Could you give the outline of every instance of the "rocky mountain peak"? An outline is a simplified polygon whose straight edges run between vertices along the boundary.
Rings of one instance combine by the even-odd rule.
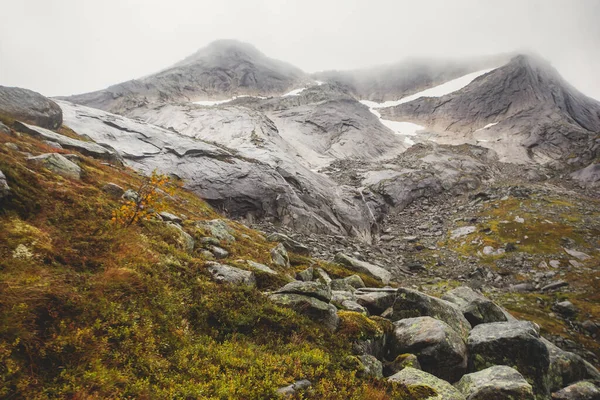
[[[251,44],[232,39],[220,39],[212,42],[174,65],[174,67],[178,67],[193,64],[199,61],[205,61],[207,58],[219,60],[236,59],[240,60],[253,61],[260,59],[266,59],[267,57],[264,53],[260,52],[256,47]]]

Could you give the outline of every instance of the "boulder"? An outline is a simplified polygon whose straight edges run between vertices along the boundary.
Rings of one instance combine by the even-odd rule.
[[[339,323],[339,319],[336,307],[333,305],[312,297],[297,294],[283,293],[276,293],[269,296],[270,300],[279,305],[292,308],[297,312],[305,315],[326,328],[334,332]]]
[[[305,379],[304,380],[300,380],[290,385],[277,389],[276,393],[280,397],[294,397],[298,391],[308,389],[313,384],[309,381]]]
[[[254,275],[252,272],[214,262],[207,262],[208,270],[214,280],[219,283],[226,283],[234,285],[243,285],[253,287],[256,285],[256,280]]]
[[[396,357],[393,361],[386,364],[384,371],[385,375],[388,376],[392,375],[408,367],[417,369],[422,370],[420,364],[416,355],[406,353],[408,354],[402,354]]]
[[[359,359],[363,368],[361,372],[363,376],[367,376],[377,378],[383,378],[383,365],[378,359],[373,356],[369,354],[365,354],[358,356],[358,360]]]
[[[125,200],[135,202],[139,201],[140,197],[140,195],[135,191],[131,189],[127,189],[123,194],[121,197]]]
[[[306,256],[310,255],[310,249],[303,244],[293,239],[286,235],[279,233],[273,233],[267,236],[267,240],[274,242],[279,242],[283,244],[288,251],[302,255]]]
[[[313,278],[314,280],[322,283],[326,285],[330,285],[332,281],[332,280],[326,271],[321,268],[316,268],[314,271]]]
[[[229,252],[226,250],[218,246],[211,246],[210,250],[213,255],[216,259],[223,259],[228,257],[229,256]]]
[[[552,394],[552,400],[600,400],[600,390],[597,386],[590,382],[585,381],[581,381],[573,384],[557,392]]]
[[[30,163],[41,165],[45,168],[55,173],[68,178],[75,179],[80,179],[82,171],[80,167],[62,155],[57,153],[48,153],[37,156],[27,158]]]
[[[174,214],[164,211],[163,211],[159,213],[159,215],[163,221],[173,222],[174,223],[180,224],[184,221],[183,220],[182,218]]]
[[[405,385],[413,393],[418,393],[420,390],[430,388],[437,394],[433,395],[425,395],[416,397],[420,399],[435,400],[466,400],[462,393],[455,388],[449,383],[434,376],[428,373],[411,367],[408,367],[389,377],[388,380],[394,382],[398,382]]]
[[[463,393],[467,400],[534,400],[532,387],[517,370],[507,366],[494,366],[483,370],[463,376],[454,386]]]
[[[265,265],[251,260],[247,260],[247,263],[250,268],[273,275],[277,275],[277,272]]]
[[[123,188],[120,186],[114,183],[108,183],[103,186],[102,190],[106,193],[115,198],[121,198],[125,192]]]
[[[10,188],[8,184],[5,176],[1,170],[0,173],[0,199],[1,199],[7,196],[10,192]]]
[[[358,290],[355,292],[356,300],[359,304],[367,308],[371,315],[380,315],[394,304],[397,290],[392,288],[375,291]]]
[[[278,293],[283,293],[304,295],[318,299],[328,303],[332,300],[332,292],[330,288],[326,285],[322,283],[316,282],[311,282],[294,281],[287,284],[275,292]]]
[[[312,281],[313,279],[314,270],[312,266],[296,274],[296,279],[302,281]]]
[[[232,242],[236,241],[235,237],[233,236],[234,230],[228,226],[226,222],[220,219],[215,219],[213,220],[197,222],[197,226],[208,231],[211,236],[223,241],[228,242]]]
[[[53,147],[58,148],[76,151],[84,155],[95,158],[113,162],[122,163],[122,159],[113,148],[100,145],[94,142],[89,142],[76,139],[36,126],[27,124],[16,120],[14,127],[20,131],[26,133],[35,137],[43,139],[50,142]]]
[[[36,92],[29,90],[20,88],[0,86],[0,110],[14,119],[21,119],[48,129],[57,129],[62,125],[63,117],[61,108],[53,101]]]
[[[525,321],[517,321],[515,322],[499,322],[479,325],[474,328],[469,335],[467,343],[470,359],[469,366],[472,371],[479,371],[497,365],[509,365],[516,368],[532,386],[536,399],[544,399],[549,395],[546,379],[550,363],[549,351],[541,339],[539,333],[539,327],[533,323]]]
[[[353,258],[342,253],[337,253],[334,258],[334,261],[344,266],[353,271],[365,274],[381,282],[386,285],[390,282],[392,278],[392,274],[390,272],[379,266],[372,264]]]
[[[553,392],[563,388],[575,382],[588,379],[591,379],[600,381],[600,372],[590,365],[581,357],[573,353],[565,351],[542,337],[541,341],[546,347],[549,353],[550,363],[548,373],[548,380],[549,390]]]
[[[277,246],[272,249],[270,253],[273,263],[279,266],[286,268],[290,268],[290,263],[288,254],[283,244],[279,243]]]
[[[175,234],[175,238],[180,247],[190,255],[193,251],[195,246],[195,242],[192,236],[183,230],[182,227],[177,224],[172,223],[168,221],[167,225]]]
[[[448,324],[430,317],[406,318],[394,323],[394,331],[389,344],[390,352],[390,359],[394,359],[399,355],[407,353],[415,354],[418,358],[419,363],[423,370],[449,382],[456,382],[466,371],[468,361],[466,344],[459,334],[452,329]]]
[[[465,227],[461,227],[454,229],[451,233],[451,237],[452,239],[456,239],[470,234],[475,232],[477,227],[473,226],[463,226]]]
[[[4,123],[0,122],[0,133],[6,134],[10,134],[10,128],[5,125]]]
[[[447,301],[434,297],[425,294],[415,290],[406,288],[398,288],[396,296],[393,302],[392,312],[387,316],[393,321],[409,318],[424,316],[428,316],[443,321],[449,325],[466,340],[471,329],[471,325],[455,305]]]
[[[457,305],[459,309],[472,326],[475,326],[483,323],[498,322],[503,322],[508,320],[503,309],[482,295],[467,287],[462,286],[454,289],[445,294],[442,299]]]

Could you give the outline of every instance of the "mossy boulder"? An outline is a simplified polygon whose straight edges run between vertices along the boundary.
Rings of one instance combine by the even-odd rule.
[[[447,301],[434,297],[425,294],[415,290],[406,288],[398,288],[396,296],[393,302],[393,311],[387,316],[393,321],[409,318],[427,316],[443,321],[450,326],[465,339],[467,338],[471,329],[471,325],[455,305]]]
[[[234,285],[243,285],[253,287],[256,285],[256,280],[254,275],[252,272],[243,270],[238,268],[213,262],[208,262],[207,264],[209,273],[210,273],[213,280],[219,283],[226,283]]]
[[[594,367],[590,365],[581,357],[573,353],[565,351],[555,345],[547,340],[542,338],[541,340],[548,349],[550,360],[550,364],[548,372],[548,380],[549,390],[553,392],[563,388],[577,381],[589,379],[600,381],[600,373]]]
[[[228,225],[224,220],[218,219],[213,220],[197,222],[197,227],[204,229],[209,232],[210,236],[226,242],[235,242],[236,240],[234,236],[235,230]]]
[[[417,355],[419,363],[423,370],[450,382],[456,382],[467,370],[467,348],[463,339],[448,324],[430,317],[418,317],[400,320],[394,323],[394,332],[390,339],[389,349],[391,358],[395,358],[399,355],[406,353],[412,353]]]
[[[281,267],[288,268],[290,267],[290,261],[289,256],[283,244],[280,243],[270,251],[271,258],[273,263]]]
[[[465,396],[469,400],[534,400],[532,387],[517,370],[507,366],[494,366],[483,370],[463,376],[459,382],[454,386],[461,391]]]
[[[337,314],[337,310],[335,306],[313,297],[298,294],[284,293],[276,293],[269,296],[270,300],[279,305],[291,308],[297,312],[305,315],[317,322],[322,324],[326,328],[334,332],[338,326],[340,319]]]
[[[328,303],[331,301],[332,296],[332,292],[330,288],[326,285],[322,283],[318,282],[311,282],[294,281],[287,284],[275,292],[278,293],[297,294],[312,297]]]
[[[28,162],[39,165],[59,175],[73,179],[80,179],[82,171],[79,166],[62,155],[57,153],[48,153],[37,156],[28,158]]]
[[[451,302],[457,306],[472,326],[475,326],[483,323],[500,322],[508,321],[503,309],[482,295],[476,292],[472,288],[462,286],[454,289],[445,294],[441,299]]]
[[[469,367],[471,371],[479,371],[497,365],[507,365],[515,368],[523,375],[532,386],[536,399],[547,399],[549,392],[546,379],[550,363],[549,351],[541,339],[539,333],[539,327],[533,323],[524,321],[516,322],[500,322],[478,325],[471,331],[467,343],[470,356]]]
[[[580,381],[569,386],[557,392],[552,394],[552,400],[600,400],[600,390],[597,386],[590,382],[584,381]]]
[[[420,370],[408,367],[388,378],[389,381],[402,383],[410,389],[418,389],[424,387],[430,389],[437,394],[419,398],[429,400],[467,400],[458,389],[454,388],[451,384],[428,373]]]

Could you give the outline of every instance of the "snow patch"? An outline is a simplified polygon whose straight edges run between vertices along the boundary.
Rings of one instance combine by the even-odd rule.
[[[482,128],[475,130],[475,132],[478,132],[489,128],[494,126],[498,124],[500,122],[494,122],[496,123],[492,123],[488,124]]]
[[[407,145],[411,146],[416,143],[408,136],[416,136],[419,131],[425,129],[423,126],[409,122],[402,122],[382,119],[380,113],[375,109],[380,107],[376,107],[372,106],[380,104],[371,101],[365,100],[361,100],[360,102],[368,107],[371,112],[379,119],[382,124],[390,129],[395,133],[401,135],[405,135],[404,141]]]

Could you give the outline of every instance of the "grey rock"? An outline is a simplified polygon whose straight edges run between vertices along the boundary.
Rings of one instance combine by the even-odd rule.
[[[325,302],[328,303],[332,300],[332,292],[330,288],[326,285],[322,283],[316,282],[308,282],[294,281],[287,284],[281,288],[276,291],[276,293],[281,293],[298,294],[316,298]]]
[[[21,119],[45,128],[52,129],[56,129],[60,127],[62,123],[63,117],[61,109],[55,102],[37,93],[30,90],[20,88],[0,86],[0,110],[14,119]]]
[[[48,153],[43,155],[28,158],[28,161],[34,164],[42,165],[45,168],[59,175],[73,179],[80,179],[82,171],[78,165],[70,161],[62,155],[57,153]]]
[[[159,215],[163,220],[164,221],[174,222],[175,223],[180,224],[183,222],[182,218],[169,212],[163,211],[159,213]]]
[[[581,261],[585,261],[590,259],[592,257],[587,254],[573,249],[568,249],[566,248],[564,249],[566,253],[576,258]]]
[[[394,304],[396,297],[396,291],[394,288],[393,291],[369,292],[359,291],[355,292],[356,300],[359,304],[367,308],[371,315],[380,315],[383,313]]]
[[[228,257],[229,256],[229,252],[222,248],[217,246],[212,246],[210,250],[216,259],[223,259]]]
[[[552,400],[600,400],[600,390],[597,386],[590,382],[585,381],[581,381],[573,384],[561,390],[552,394]]]
[[[254,275],[252,272],[243,270],[238,268],[214,262],[207,262],[208,270],[214,280],[219,283],[226,283],[234,285],[243,285],[253,287],[256,285],[256,280]]]
[[[115,198],[121,198],[124,194],[125,193],[124,189],[120,186],[114,183],[108,183],[103,186],[102,190],[107,193],[111,196]]]
[[[541,290],[544,291],[551,291],[559,289],[565,287],[569,285],[568,282],[561,280],[553,282],[552,282],[549,284],[544,286]]]
[[[356,289],[362,288],[366,287],[361,277],[357,275],[353,275],[343,278],[344,279],[342,280],[352,287]]]
[[[506,399],[515,400],[534,400],[534,396],[532,387],[517,370],[507,366],[494,366],[483,370],[463,376],[459,382],[454,386],[463,393],[467,400],[502,400]]]
[[[574,304],[567,300],[556,303],[553,308],[559,313],[565,316],[569,317],[573,316],[577,314],[578,310]]]
[[[391,273],[385,269],[379,266],[372,264],[353,258],[342,253],[339,253],[335,255],[334,261],[344,266],[353,271],[362,273],[371,277],[383,283],[383,284],[387,284],[391,281],[392,277]]]
[[[340,303],[335,303],[331,302],[337,307],[341,309],[360,313],[366,316],[370,315],[369,314],[368,310],[364,307],[359,304],[355,301],[351,300],[342,300]]]
[[[470,234],[475,232],[477,227],[473,226],[465,226],[458,228],[454,229],[451,233],[451,237],[452,239],[456,239]]]
[[[189,254],[193,252],[195,245],[195,241],[191,235],[184,231],[182,227],[174,223],[168,222],[167,225],[175,234],[176,239],[181,248]]]
[[[413,354],[403,354],[395,358],[392,362],[386,364],[384,373],[388,376],[395,374],[405,368],[409,367],[417,369],[422,370],[417,356]]]
[[[453,382],[459,379],[466,372],[467,364],[467,348],[462,337],[451,328],[448,324],[430,317],[406,318],[394,323],[394,332],[391,338],[390,345],[391,358],[394,359],[399,355],[406,353],[415,354],[418,358],[419,363],[423,370],[449,382]]]
[[[382,363],[378,359],[373,356],[369,354],[365,354],[363,355],[359,355],[358,358],[363,366],[363,370],[361,371],[363,375],[375,378],[383,378],[383,367]]]
[[[286,235],[279,233],[273,233],[267,236],[267,240],[274,242],[279,242],[283,244],[287,250],[301,255],[306,255],[304,256],[310,255],[310,249],[303,244],[293,239]]]
[[[515,367],[528,381],[532,385],[536,399],[543,399],[548,397],[549,393],[546,377],[550,366],[550,358],[548,349],[539,336],[539,327],[531,322],[520,321],[516,322],[499,322],[479,325],[473,328],[467,342],[470,360],[470,370],[479,371],[497,365],[509,365]]]
[[[600,163],[592,163],[586,167],[571,174],[571,177],[576,180],[581,184],[585,186],[594,187],[600,186]]]
[[[339,318],[337,314],[337,310],[335,306],[312,297],[297,294],[281,293],[276,293],[269,296],[270,300],[279,305],[289,307],[293,309],[297,312],[306,315],[313,320],[321,324],[326,328],[334,332],[339,323]]]
[[[499,322],[508,321],[503,309],[482,295],[467,287],[462,286],[454,289],[445,294],[442,299],[450,302],[458,306],[462,313],[473,327],[482,323]]]
[[[283,244],[279,243],[277,246],[272,249],[270,253],[273,263],[279,266],[286,268],[290,268],[290,263],[288,254]]]
[[[543,343],[549,352],[550,362],[547,378],[549,389],[552,392],[559,390],[575,382],[588,379],[595,380],[600,380],[600,372],[590,365],[581,357],[573,353],[565,351],[561,349],[547,340],[542,338]]]
[[[530,283],[518,283],[520,284],[511,285],[509,288],[510,291],[515,292],[530,292],[535,290],[535,287]]]
[[[263,272],[273,275],[277,275],[277,272],[265,265],[251,260],[246,260],[247,263],[250,268]]]
[[[79,152],[90,157],[121,163],[122,161],[116,150],[115,150],[108,146],[102,146],[93,142],[88,142],[71,138],[49,130],[44,128],[16,121],[15,124],[15,128],[21,131],[29,134],[35,137],[41,138],[58,144],[58,148],[62,148]]]
[[[236,241],[235,237],[231,234],[235,231],[229,227],[225,221],[220,219],[213,219],[215,220],[203,221],[197,222],[197,226],[206,230],[210,233],[211,236],[220,240],[227,242],[232,242]]]
[[[10,134],[10,128],[5,125],[4,123],[0,122],[0,133],[9,134]],[[15,150],[17,150],[16,148]]]
[[[1,170],[0,172],[0,199],[1,199],[7,196],[10,192],[10,188],[8,184],[5,176],[3,172]]]
[[[313,279],[314,267],[310,267],[296,274],[296,279],[306,282],[314,280]]]
[[[424,316],[429,316],[444,322],[450,326],[463,338],[466,339],[471,329],[471,325],[458,308],[453,304],[447,301],[430,296],[412,289],[404,288],[399,288],[396,297],[393,302],[392,311],[388,317],[393,321],[409,318]]]
[[[135,191],[131,189],[127,189],[123,194],[121,197],[125,200],[135,202],[137,202],[140,198],[139,194]]]
[[[408,367],[403,369],[399,372],[393,375],[388,378],[389,381],[402,383],[409,388],[428,387],[434,390],[437,394],[437,396],[427,398],[430,400],[466,400],[464,396],[455,388],[451,384],[428,373],[411,367]]]
[[[321,268],[316,268],[314,271],[314,280],[315,280],[322,283],[326,285],[330,285],[332,281],[332,280],[329,276],[326,271]]]
[[[303,379],[305,380],[299,380],[294,383],[282,388],[277,389],[276,394],[281,397],[292,397],[302,390],[306,390],[312,386],[312,384],[309,380]]]

